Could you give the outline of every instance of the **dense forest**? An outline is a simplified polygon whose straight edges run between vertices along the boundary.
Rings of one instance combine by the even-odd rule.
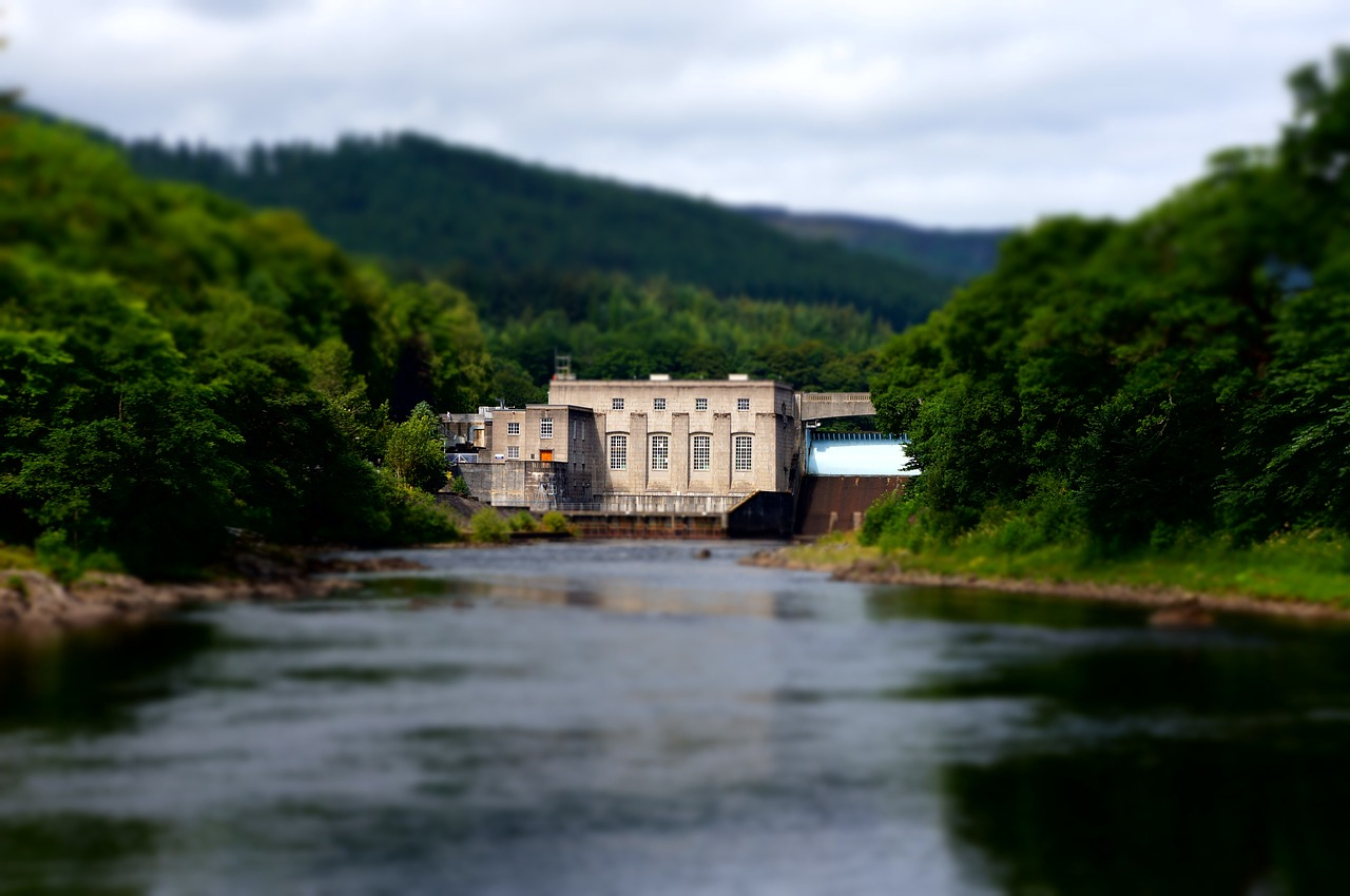
[[[446,483],[430,409],[462,411],[500,400],[513,404],[542,400],[556,351],[569,351],[582,375],[627,378],[660,371],[691,377],[721,377],[735,370],[793,381],[810,388],[864,388],[891,327],[854,307],[719,296],[707,288],[611,273],[530,273],[511,280],[541,305],[484,325],[466,292],[421,273],[399,279],[375,263],[359,264],[290,211],[254,211],[196,185],[148,180],[136,174],[116,143],[40,116],[6,113],[0,123],[0,540],[152,575],[189,573],[219,554],[233,526],[276,540],[386,544],[453,536],[453,530],[426,495]]]
[[[331,150],[305,146],[255,147],[241,159],[215,149],[134,142],[122,147],[143,175],[195,182],[252,204],[298,208],[345,249],[372,258],[398,283],[451,282],[472,299],[490,350],[484,400],[515,405],[544,400],[556,353],[569,354],[578,375],[599,378],[644,377],[655,371],[689,378],[723,377],[732,371],[777,378],[809,390],[863,390],[877,367],[875,350],[893,334],[892,321],[920,320],[956,280],[883,260],[859,260],[847,249],[784,236],[742,214],[682,197],[564,174],[407,135],[380,140],[347,139]],[[980,252],[969,242],[952,242],[911,246],[932,270],[946,270],[943,252]],[[394,396],[394,412],[405,413],[412,403]],[[971,237],[984,250],[989,241]]]
[[[875,510],[867,538],[909,548],[978,536],[1015,551],[1082,539],[1108,553],[1219,536],[1238,546],[1292,532],[1350,533],[1350,120],[1350,50],[1337,50],[1328,67],[1308,66],[1291,76],[1295,114],[1273,147],[1228,150],[1213,157],[1208,174],[1129,223],[1059,218],[1007,239],[996,271],[958,292],[950,304],[887,345],[873,395],[886,428],[910,434],[913,459],[924,473],[911,493]]]
[[[721,378],[734,371],[784,381],[807,390],[865,390],[877,366],[877,348],[893,334],[889,325],[852,308],[757,300],[720,298],[705,288],[659,280],[637,283],[617,275],[595,274],[575,277],[538,275],[531,278],[537,299],[547,310],[526,312],[516,318],[484,325],[492,359],[491,395],[511,405],[543,400],[557,350],[571,354],[574,371],[585,378],[643,378],[654,372],[692,379]]]
[[[489,359],[473,307],[463,293],[438,283],[393,285],[378,271],[356,265],[291,212],[253,212],[195,186],[150,183],[134,175],[119,151],[72,129],[5,113],[0,121],[0,543],[34,544],[50,554],[67,552],[154,576],[191,571],[215,557],[235,526],[286,542],[337,540],[375,544],[446,538],[454,532],[424,492],[446,484],[434,421],[418,401],[439,408],[470,406],[486,393]],[[395,421],[388,412],[392,401],[405,405]]]
[[[298,210],[323,234],[349,251],[379,260],[400,277],[433,276],[452,282],[473,296],[486,323],[496,323],[553,308],[532,288],[539,277],[621,274],[640,282],[657,278],[702,286],[718,296],[852,306],[901,328],[919,320],[946,298],[953,281],[883,255],[854,252],[832,243],[795,239],[738,212],[679,195],[549,170],[414,134],[344,138],[331,148],[297,144],[255,146],[236,156],[216,149],[138,141],[125,147],[136,169],[147,177],[194,182],[256,207],[282,207]]]
[[[857,251],[889,257],[954,282],[964,282],[989,272],[995,267],[1001,243],[1012,232],[1006,229],[943,229],[920,227],[900,222],[846,214],[798,213],[771,207],[746,207],[743,212],[785,233],[801,239],[835,243]]]

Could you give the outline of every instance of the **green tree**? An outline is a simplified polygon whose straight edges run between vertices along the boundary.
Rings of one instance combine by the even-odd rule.
[[[399,482],[429,492],[438,490],[446,484],[446,468],[439,422],[429,406],[424,403],[417,406],[408,420],[391,428],[385,446],[385,463]]]

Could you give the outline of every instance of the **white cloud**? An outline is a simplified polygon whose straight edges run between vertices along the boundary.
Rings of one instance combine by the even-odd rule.
[[[827,0],[697,0],[661,5],[603,0],[342,2],[337,0],[149,0],[9,0],[13,49],[0,58],[0,80],[21,83],[35,103],[127,135],[157,134],[236,146],[252,139],[332,139],[342,132],[414,129],[559,166],[725,199],[877,214],[933,224],[974,225],[1022,222],[1052,210],[1130,215],[1199,171],[1207,154],[1224,144],[1269,142],[1288,109],[1281,81],[1289,69],[1350,38],[1350,7],[1322,0],[1158,0],[1088,4],[1048,0]]]

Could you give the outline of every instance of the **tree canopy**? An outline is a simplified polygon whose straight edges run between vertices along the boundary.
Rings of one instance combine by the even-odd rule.
[[[1307,66],[1293,75],[1294,117],[1274,148],[1233,150],[1214,155],[1208,174],[1131,222],[1051,219],[1006,241],[996,271],[958,292],[951,303],[886,346],[874,396],[885,427],[910,434],[914,460],[924,472],[917,490],[926,527],[946,536],[1002,514],[1053,507],[1073,515],[1075,528],[1103,544],[1121,547],[1169,539],[1186,528],[1256,539],[1288,526],[1350,527],[1350,466],[1345,453],[1350,404],[1350,279],[1350,123],[1350,53],[1338,49],[1327,67]]]

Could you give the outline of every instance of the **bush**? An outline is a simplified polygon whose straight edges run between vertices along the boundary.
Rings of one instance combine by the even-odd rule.
[[[408,544],[459,541],[462,536],[453,518],[438,506],[432,496],[411,486],[401,484],[398,497],[389,506],[390,526],[388,538],[396,544]]]
[[[858,541],[865,546],[871,546],[879,543],[883,534],[890,532],[896,532],[909,525],[909,519],[914,510],[901,491],[893,491],[881,497],[866,511]]]
[[[559,534],[567,533],[572,534],[573,530],[567,518],[561,513],[557,511],[548,511],[543,516],[541,521],[542,527],[547,532]]]
[[[495,510],[485,507],[476,512],[470,520],[470,528],[472,541],[482,543],[502,543],[508,540],[510,530],[506,522],[498,514]]]
[[[466,480],[461,476],[455,476],[452,474],[447,474],[450,478],[450,490],[452,494],[462,497],[469,497],[471,494],[469,486]]]
[[[66,531],[58,529],[47,531],[36,540],[35,553],[39,566],[50,575],[65,584],[75,581],[86,571],[95,569],[111,572],[123,572],[123,566],[115,555],[107,551],[97,551],[83,555],[67,541]]]
[[[392,426],[385,445],[385,463],[399,481],[429,492],[437,491],[445,482],[445,458],[440,439],[439,427],[435,415],[425,403],[419,403],[407,421]]]
[[[25,547],[0,544],[0,569],[7,570],[18,570],[37,569],[38,565],[32,550]]]
[[[533,516],[527,511],[521,510],[510,518],[507,522],[507,524],[511,532],[516,532],[529,533],[537,531],[538,525]]]

